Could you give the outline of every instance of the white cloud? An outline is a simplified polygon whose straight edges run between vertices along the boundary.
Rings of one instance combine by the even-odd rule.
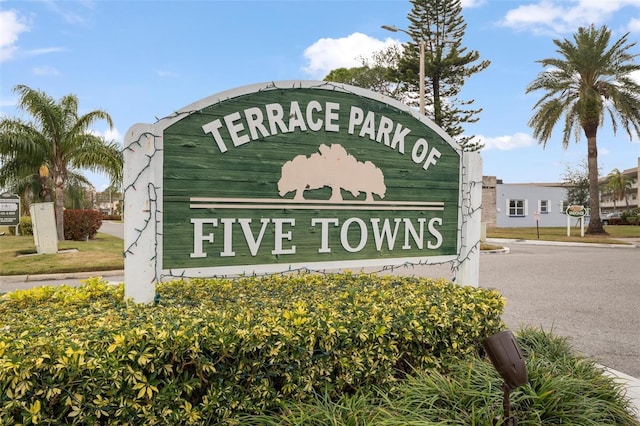
[[[640,0],[556,0],[540,0],[533,3],[522,5],[508,11],[501,23],[504,26],[520,30],[528,30],[539,33],[550,33],[555,34],[572,32],[581,26],[602,23],[606,21],[615,13],[628,6],[640,7]],[[634,19],[630,19],[629,27],[633,25],[637,27],[638,23],[633,23]]]
[[[167,70],[156,70],[157,77],[158,76],[164,78],[175,78],[179,77],[179,74],[175,72]]]
[[[399,42],[390,38],[383,41],[373,38],[361,33],[354,33],[346,37],[336,39],[332,38],[322,38],[304,50],[304,57],[308,60],[308,65],[303,68],[303,71],[314,78],[321,79],[325,77],[331,70],[342,67],[346,68],[360,66],[362,62],[358,59],[362,57],[367,58],[373,53],[394,44],[398,44]]]
[[[42,67],[37,67],[33,68],[32,73],[38,76],[57,76],[61,75],[59,71],[54,67],[50,66],[40,66]]]
[[[89,132],[94,135],[102,137],[108,142],[115,141],[122,144],[123,140],[123,137],[119,131],[115,127],[112,129],[107,129],[102,132],[94,129],[90,130]]]
[[[631,18],[628,24],[628,28],[627,29],[629,32],[636,33],[640,32],[640,19],[636,18]]]
[[[13,97],[7,96],[0,96],[0,107],[15,107],[17,102],[17,99]]]
[[[484,5],[486,2],[486,0],[462,0],[460,5],[464,8],[469,8],[478,7]]]
[[[40,48],[28,50],[23,52],[24,57],[25,56],[37,56],[51,53],[62,52],[66,51],[66,49],[59,47],[49,47],[47,48]]]
[[[18,48],[16,44],[18,40],[20,33],[30,30],[27,20],[19,15],[15,10],[7,10],[5,11],[0,11],[0,27],[3,29],[0,32],[0,62],[12,59]]]
[[[31,30],[31,25],[28,19],[22,16],[16,10],[8,10],[4,11],[0,11],[0,28],[3,28],[0,32],[0,62],[14,59],[19,49],[17,43],[21,33],[26,32]],[[45,54],[64,51],[65,49],[58,47],[49,47],[20,51],[20,56],[37,56]]]
[[[486,137],[478,134],[474,139],[485,145],[484,150],[496,149],[501,150],[509,150],[529,147],[537,144],[537,141],[531,136],[521,132],[519,132],[512,135],[508,135],[493,137]]]
[[[52,0],[43,0],[44,3],[53,11],[61,17],[66,22],[73,25],[83,25],[85,26],[90,25],[90,19],[87,12],[89,12],[94,9],[92,1],[63,2]],[[71,9],[80,6],[84,7],[80,11]]]

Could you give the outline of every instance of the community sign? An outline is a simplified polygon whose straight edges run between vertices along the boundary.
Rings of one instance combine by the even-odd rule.
[[[125,269],[146,269],[154,280],[170,277],[198,277],[280,272],[306,268],[311,270],[396,265],[456,258],[459,246],[462,152],[456,143],[433,123],[410,108],[383,95],[355,87],[324,82],[290,81],[248,86],[207,97],[151,125],[137,124],[126,133],[125,147]]]
[[[20,219],[20,198],[17,194],[3,193],[0,196],[0,226],[18,226]]]

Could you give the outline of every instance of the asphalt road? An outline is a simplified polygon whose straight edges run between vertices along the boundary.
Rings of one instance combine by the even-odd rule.
[[[640,248],[616,248],[541,246],[510,244],[510,255],[485,255],[481,257],[480,286],[498,289],[508,301],[503,319],[513,330],[528,325],[554,331],[558,335],[567,336],[574,347],[585,355],[599,360],[602,364],[640,379]]]
[[[517,330],[524,326],[540,327],[557,335],[566,336],[575,349],[606,366],[640,379],[640,248],[582,247],[555,245],[534,245],[519,243],[508,243],[510,254],[482,254],[480,262],[480,286],[487,288],[494,288],[500,291],[506,299],[507,303],[503,319],[511,329]],[[0,292],[40,285],[78,284],[80,280],[75,278],[60,280],[9,282],[5,279],[0,279]],[[424,276],[442,276],[451,279],[451,273],[448,266],[403,268],[391,273]],[[101,231],[118,235],[122,230],[122,224],[105,222]],[[106,281],[123,282],[122,272],[110,274],[91,273],[86,276],[102,275]]]
[[[124,239],[124,224],[121,222],[103,221],[101,226],[98,232],[104,233],[118,237]]]

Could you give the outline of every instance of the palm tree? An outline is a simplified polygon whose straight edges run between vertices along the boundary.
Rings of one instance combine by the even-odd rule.
[[[619,169],[615,168],[607,175],[606,188],[611,191],[613,199],[614,207],[614,211],[616,208],[615,201],[624,199],[627,209],[629,209],[629,206],[627,194],[632,186],[632,182],[629,176],[622,173]]]
[[[551,68],[540,73],[526,89],[527,93],[540,90],[547,91],[534,107],[535,112],[529,123],[533,130],[533,134],[544,147],[551,136],[553,129],[564,115],[562,146],[566,149],[573,133],[578,143],[581,129],[587,138],[589,186],[591,219],[587,230],[589,234],[605,233],[600,218],[600,204],[598,183],[597,132],[607,115],[611,121],[614,135],[620,122],[630,138],[640,133],[640,85],[631,78],[630,73],[640,70],[640,66],[633,61],[639,55],[628,53],[636,42],[628,42],[629,32],[610,45],[611,32],[605,25],[598,29],[592,25],[587,28],[579,28],[572,40],[553,40],[562,59],[549,58],[538,61],[542,66]]]
[[[101,110],[95,110],[83,115],[78,115],[78,98],[74,95],[67,95],[57,101],[43,92],[20,84],[14,88],[19,97],[17,106],[31,116],[32,121],[26,122],[17,118],[1,118],[0,126],[0,188],[20,182],[37,182],[39,177],[44,190],[39,198],[47,198],[53,189],[58,239],[64,240],[63,212],[65,200],[65,191],[69,178],[81,169],[85,169],[106,173],[115,181],[121,181],[123,166],[123,158],[119,145],[115,141],[107,142],[102,138],[89,132],[89,127],[99,120],[104,120],[113,128],[112,120],[109,114]]]

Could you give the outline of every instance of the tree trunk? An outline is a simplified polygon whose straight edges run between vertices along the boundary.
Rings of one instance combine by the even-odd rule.
[[[440,94],[439,77],[433,77],[432,80],[433,99],[434,117],[434,121],[438,126],[442,127],[442,110]]]
[[[59,176],[54,176],[55,200],[55,214],[57,234],[59,241],[65,241],[64,234],[64,188],[62,180]]]
[[[597,129],[597,125],[591,128],[585,128],[585,134],[587,138],[588,152],[588,170],[589,188],[590,200],[589,204],[590,210],[590,219],[586,234],[606,234],[600,216],[600,195],[598,181],[597,140],[596,135]]]

